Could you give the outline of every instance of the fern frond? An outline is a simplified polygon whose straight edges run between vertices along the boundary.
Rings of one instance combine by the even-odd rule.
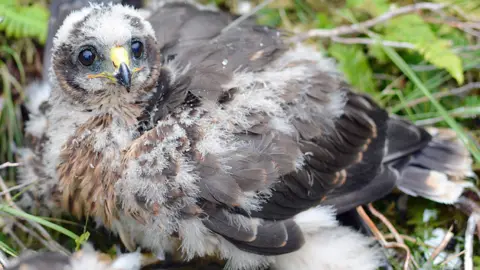
[[[385,25],[385,39],[399,41],[408,42],[415,45],[415,50],[423,56],[428,61],[434,65],[448,71],[452,77],[456,79],[459,84],[463,83],[464,79],[462,61],[458,55],[454,53],[451,47],[450,41],[438,38],[427,23],[418,15],[411,14],[392,19],[389,23]]]
[[[44,44],[46,40],[48,28],[49,11],[43,6],[36,4],[29,6],[22,6],[14,1],[2,0],[0,3],[0,31],[5,32],[6,36],[15,38],[30,37],[35,38],[42,44]]]

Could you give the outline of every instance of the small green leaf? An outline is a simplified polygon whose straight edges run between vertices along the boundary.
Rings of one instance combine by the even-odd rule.
[[[76,245],[76,249],[77,251],[80,250],[82,245],[86,242],[87,242],[90,236],[90,233],[87,231],[86,231],[75,240]]]
[[[464,80],[462,60],[454,53],[449,49],[449,42],[444,40],[439,40],[428,43],[417,43],[417,50],[424,56],[426,60],[438,67],[446,69],[459,84],[463,84]]]
[[[389,59],[387,55],[385,53],[383,49],[380,45],[375,45],[377,44],[368,47],[368,53],[377,60],[379,64],[384,64],[388,63]]]
[[[316,14],[316,26],[317,28],[328,29],[334,28],[335,26],[330,17],[325,13],[322,13],[320,12]]]

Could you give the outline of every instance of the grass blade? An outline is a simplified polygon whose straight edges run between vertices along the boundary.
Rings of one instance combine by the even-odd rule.
[[[429,89],[425,86],[417,75],[396,51],[390,47],[382,46],[383,50],[401,71],[415,84],[418,89],[420,89],[438,111],[438,112],[444,119],[447,124],[456,132],[458,136],[467,147],[477,162],[480,162],[480,152],[476,145],[470,139],[459,124],[452,118],[444,107],[434,98]],[[377,35],[373,36],[376,38],[379,44],[382,45],[382,43]]]
[[[58,225],[41,218],[16,209],[4,204],[0,204],[0,211],[2,211],[13,216],[19,217],[25,219],[27,219],[31,221],[36,222],[42,225],[57,231],[67,236],[76,241],[78,241],[80,237],[74,233],[69,230],[62,227]]]

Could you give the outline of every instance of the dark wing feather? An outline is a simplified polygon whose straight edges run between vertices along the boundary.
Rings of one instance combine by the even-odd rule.
[[[417,151],[426,147],[431,140],[431,136],[426,130],[400,118],[394,115],[391,115],[388,124],[388,129],[387,140],[388,146],[386,155],[383,162],[388,163],[407,157]]]
[[[349,92],[347,96],[348,100],[345,107],[345,112],[335,123],[334,127],[325,135],[308,140],[300,140],[302,153],[309,152],[313,154],[307,158],[305,167],[297,172],[292,172],[283,176],[281,181],[274,186],[273,196],[263,205],[261,211],[251,212],[252,216],[267,219],[286,219],[296,214],[320,203],[325,200],[333,200],[338,197],[342,197],[346,194],[366,187],[378,175],[383,155],[386,130],[387,113],[381,109],[368,97]],[[353,204],[348,199],[335,206]],[[389,191],[392,184],[387,182],[383,187]]]
[[[240,249],[253,253],[264,255],[279,255],[292,252],[297,250],[304,244],[305,240],[301,230],[293,220],[285,220],[287,221],[276,222],[266,221],[264,226],[259,227],[257,234],[257,238],[254,242],[249,242],[230,240],[236,246]]]
[[[408,162],[411,154],[420,149],[424,148],[431,138],[426,131],[394,116],[391,116],[387,119],[383,119],[383,124],[376,127],[379,133],[379,138],[372,141],[364,156],[363,161],[350,167],[347,171],[349,177],[345,186],[333,192],[323,203],[326,205],[334,205],[338,214],[354,209],[357,206],[369,203],[382,198],[391,192],[395,187],[399,179],[403,169],[404,164]],[[372,165],[381,163],[377,170],[373,169]]]
[[[373,202],[382,198],[391,192],[394,188],[399,176],[399,174],[397,170],[389,166],[381,165],[381,172],[372,180],[363,187],[349,192],[341,193],[340,192],[335,196],[331,196],[321,203],[324,205],[333,205],[335,208],[338,215],[356,208],[358,206]]]

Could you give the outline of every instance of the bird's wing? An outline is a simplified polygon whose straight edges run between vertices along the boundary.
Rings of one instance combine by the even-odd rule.
[[[455,203],[465,188],[474,186],[471,182],[462,180],[469,177],[476,178],[471,168],[472,160],[467,148],[457,137],[454,131],[448,129],[426,128],[420,127],[391,114],[387,122],[387,127],[385,155],[382,161],[381,171],[371,182],[360,189],[345,192],[338,190],[333,193],[337,196],[331,196],[322,204],[333,205],[339,214],[350,210],[359,205],[366,204],[381,198],[388,194],[395,187],[412,196],[420,196],[441,203]],[[354,170],[359,165],[354,165],[348,170]],[[360,177],[358,173],[352,174]]]
[[[380,175],[377,193],[383,193],[389,189],[389,180],[381,170],[380,163],[383,157],[386,129],[387,113],[381,109],[368,97],[349,92],[343,115],[337,120],[331,130],[309,139],[300,142],[302,153],[314,153],[306,158],[306,164],[301,170],[285,175],[284,180],[280,182],[274,187],[275,191],[274,196],[264,206],[261,211],[252,215],[265,218],[284,219],[319,203],[327,205],[329,201],[335,198],[346,198],[342,201],[334,204],[336,209],[341,209],[359,205],[355,198],[362,195],[362,189],[367,188],[375,177]],[[367,196],[367,200],[371,201],[375,197]]]
[[[254,253],[275,255],[294,251],[303,245],[303,235],[294,219],[295,215],[316,205],[334,192],[339,196],[367,185],[377,175],[384,152],[387,114],[368,97],[353,93],[348,86],[307,55],[302,58],[288,53],[279,31],[247,22],[222,32],[222,25],[228,25],[229,19],[225,14],[199,10],[189,11],[195,7],[176,4],[150,18],[160,40],[164,64],[163,74],[160,78],[158,96],[153,100],[155,109],[148,117],[157,125],[142,135],[125,154],[125,165],[137,159],[144,164],[129,170],[148,178],[148,168],[161,165],[164,170],[154,175],[156,183],[168,183],[171,179],[182,188],[171,187],[165,195],[170,199],[182,197],[185,207],[179,210],[184,216],[207,215],[202,220],[206,227],[222,236],[240,248]],[[200,197],[193,208],[185,198],[195,189],[185,183],[185,175],[198,177],[195,183]],[[148,202],[157,200],[145,190],[137,202],[147,208]],[[161,17],[170,15],[179,18],[177,24],[167,25]],[[156,152],[161,153],[163,161],[141,158]],[[152,184],[151,190],[158,188]]]
[[[378,164],[381,158],[381,165],[378,172],[370,171],[370,174],[364,174],[363,170],[369,168],[362,163],[354,165],[348,169],[349,175],[358,180],[352,179],[351,183],[361,183],[363,178],[371,181],[358,188],[342,188],[334,191],[322,204],[335,206],[338,214],[342,213],[364,204],[375,201],[387,195],[390,191],[394,189],[401,175],[404,166],[408,161],[412,154],[424,148],[431,139],[428,133],[423,129],[415,126],[408,122],[391,115],[383,125],[383,130],[382,141],[378,143],[378,147],[367,150],[366,156],[377,160],[366,160],[366,164]],[[370,152],[368,151],[383,151],[383,154]]]

